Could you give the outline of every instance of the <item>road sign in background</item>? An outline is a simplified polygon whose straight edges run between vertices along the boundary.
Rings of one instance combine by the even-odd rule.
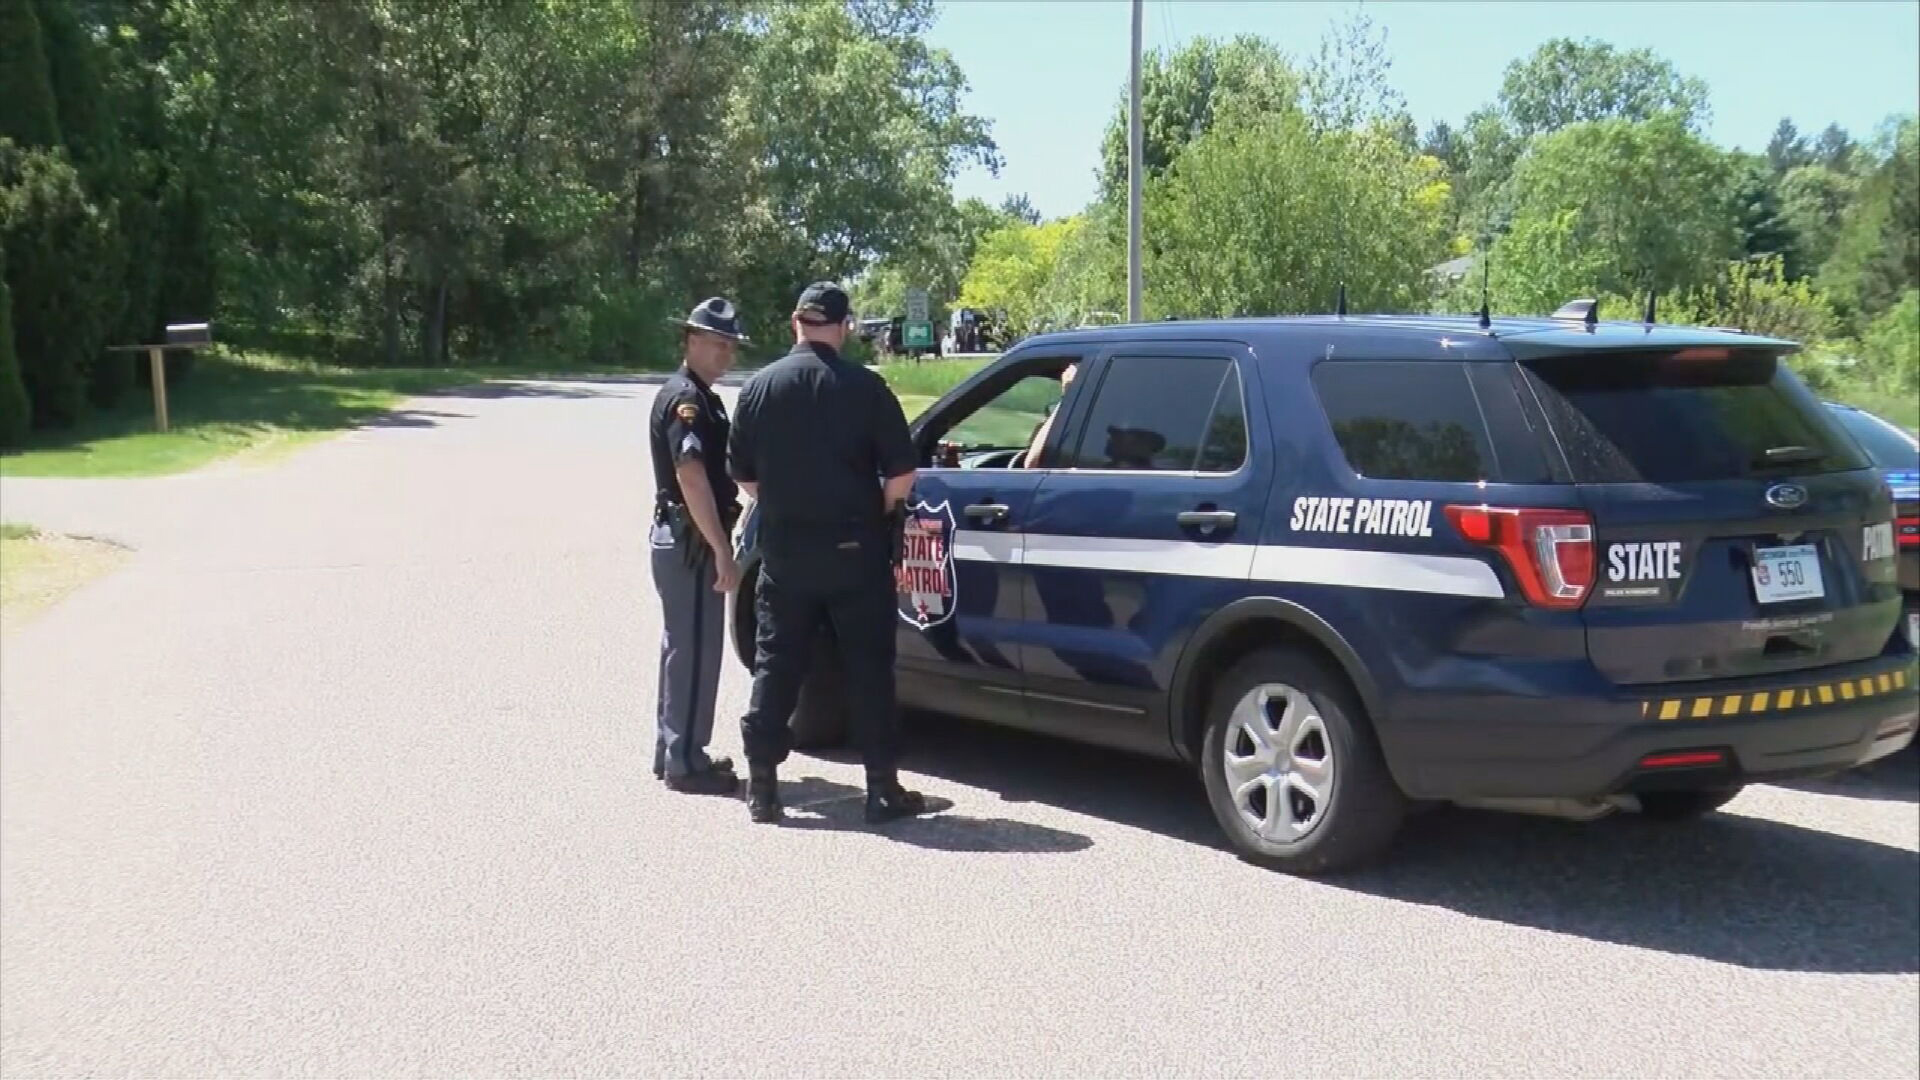
[[[924,349],[933,347],[934,335],[930,315],[929,297],[926,288],[908,288],[905,297],[906,312],[902,330],[902,346],[907,349]]]

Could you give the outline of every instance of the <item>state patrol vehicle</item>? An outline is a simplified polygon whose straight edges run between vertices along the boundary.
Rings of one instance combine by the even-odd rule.
[[[1795,345],[1739,332],[1599,321],[1589,301],[1544,318],[1326,316],[1090,327],[1027,339],[934,403],[912,425],[923,460],[898,586],[898,682],[901,704],[1174,759],[1196,768],[1218,822],[1243,858],[1300,874],[1353,866],[1384,852],[1409,810],[1442,802],[1586,818],[1624,809],[1671,821],[1715,811],[1752,781],[1837,772],[1897,751],[1914,739],[1916,654],[1901,632],[1891,493],[1854,442],[1781,361]],[[792,723],[803,745],[838,740],[843,711],[829,639]],[[731,617],[736,650],[751,664],[756,515],[739,532],[745,579]],[[1039,462],[1027,462],[1027,443],[1055,407]],[[1077,375],[1056,403],[1066,365]]]

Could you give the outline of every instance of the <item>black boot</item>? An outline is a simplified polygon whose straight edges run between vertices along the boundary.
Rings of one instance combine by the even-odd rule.
[[[750,774],[747,789],[747,799],[751,820],[757,823],[778,823],[784,818],[784,812],[779,797],[776,768],[772,766],[750,765]]]
[[[921,793],[908,790],[901,786],[895,776],[890,775],[883,777],[869,777],[865,813],[865,820],[872,825],[927,813],[929,808],[925,798]]]

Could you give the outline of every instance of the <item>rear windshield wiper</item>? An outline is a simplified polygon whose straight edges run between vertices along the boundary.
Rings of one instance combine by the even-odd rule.
[[[1821,461],[1827,456],[1825,451],[1815,448],[1798,445],[1786,445],[1769,448],[1762,454],[1756,464],[1767,466],[1806,464]]]

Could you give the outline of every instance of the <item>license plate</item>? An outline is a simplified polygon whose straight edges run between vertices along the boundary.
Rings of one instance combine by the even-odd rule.
[[[1756,549],[1752,573],[1757,600],[1762,605],[1820,598],[1825,596],[1817,550],[1814,545],[1796,545],[1785,547]]]

